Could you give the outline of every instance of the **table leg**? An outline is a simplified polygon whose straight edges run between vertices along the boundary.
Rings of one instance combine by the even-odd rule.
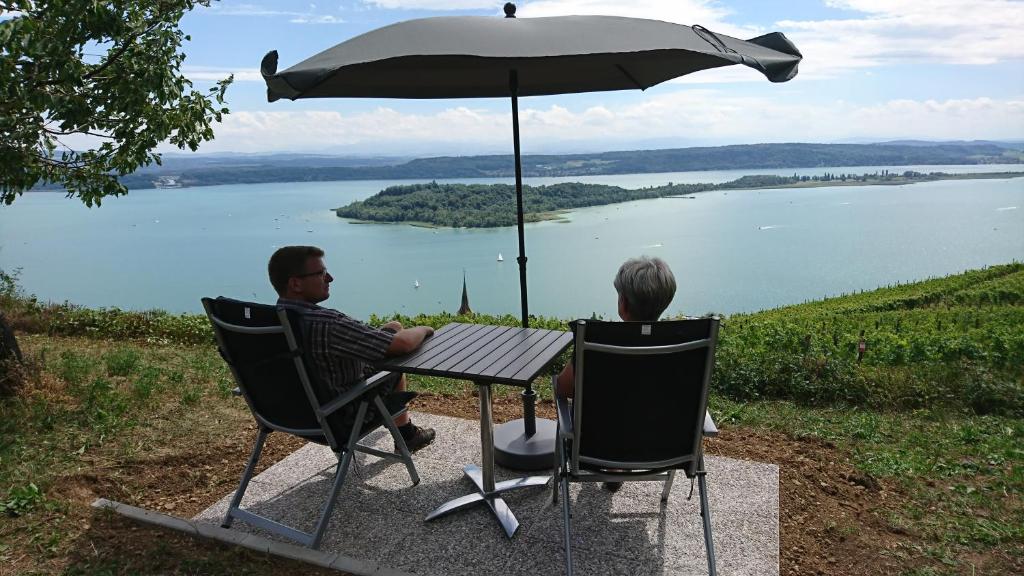
[[[481,436],[483,479],[483,492],[490,493],[494,491],[494,461],[493,428],[491,392],[490,384],[478,384],[481,421]]]
[[[479,502],[484,502],[496,517],[510,539],[520,527],[518,521],[501,496],[502,492],[523,488],[545,486],[550,478],[546,476],[536,476],[521,478],[495,483],[494,478],[494,458],[492,404],[489,384],[478,383],[480,400],[482,469],[474,465],[464,466],[464,473],[475,485],[477,492],[446,502],[426,516],[427,521],[446,515]]]

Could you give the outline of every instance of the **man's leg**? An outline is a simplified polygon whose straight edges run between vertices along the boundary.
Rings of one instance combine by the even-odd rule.
[[[394,419],[395,424],[400,427],[410,424],[411,418],[407,410]],[[406,391],[407,385],[406,376],[402,374],[395,385],[392,391],[402,392]]]
[[[435,430],[431,428],[422,428],[417,426],[412,423],[409,413],[406,411],[394,418],[395,423],[402,435],[410,451],[414,452],[430,444],[434,439],[436,435]],[[407,388],[407,381],[405,375],[401,374],[394,382],[391,392],[399,394],[404,393]]]

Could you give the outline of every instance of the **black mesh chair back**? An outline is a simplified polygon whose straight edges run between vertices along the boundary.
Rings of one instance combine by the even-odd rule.
[[[716,568],[702,446],[703,437],[717,435],[717,429],[707,410],[707,397],[713,367],[719,322],[717,317],[659,322],[613,322],[578,320],[571,324],[575,334],[573,398],[556,396],[557,430],[555,453],[556,474],[552,494],[553,502],[562,497],[566,574],[573,574],[569,483],[576,482],[664,481],[661,502],[667,504],[676,471],[681,470],[698,484],[704,536],[710,576],[716,575]]]
[[[717,322],[714,318],[659,322],[613,322],[587,321],[574,323],[577,339],[577,352],[575,406],[578,414],[575,420],[581,466],[594,468],[647,469],[683,468],[691,478],[695,470],[707,401],[707,385],[714,352],[714,340]]]
[[[235,374],[237,383],[256,418],[269,428],[312,437],[322,436],[322,431],[294,359],[300,352],[290,347],[276,306],[256,304],[220,297],[215,299],[203,298],[203,304],[212,320],[222,356]],[[228,326],[263,329],[263,332],[241,332]],[[317,398],[321,404],[327,399]]]
[[[355,451],[404,462],[414,486],[419,478],[407,447],[393,419],[406,410],[404,406],[391,410],[383,401],[384,384],[395,376],[384,371],[354,384],[343,392],[330,391],[315,374],[310,372],[311,363],[303,343],[304,324],[301,311],[281,306],[270,306],[220,297],[215,299],[203,298],[202,302],[213,327],[220,353],[231,369],[239,388],[259,426],[254,448],[222,523],[228,529],[236,518],[274,533],[293,539],[313,548],[319,547]],[[329,446],[339,460],[330,492],[312,531],[306,532],[241,508],[241,502],[255,470],[267,436],[271,431],[281,431]],[[387,427],[394,441],[397,453],[359,444],[360,440],[379,426]]]

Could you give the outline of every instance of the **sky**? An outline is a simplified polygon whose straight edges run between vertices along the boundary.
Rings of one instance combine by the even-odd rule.
[[[619,15],[701,25],[713,31],[744,39],[775,31],[783,32],[805,55],[796,79],[775,85],[744,65],[699,72],[648,89],[519,99],[523,154],[639,149],[766,142],[856,142],[913,139],[941,140],[1024,139],[1024,2],[1017,0],[790,0],[783,2],[756,0],[524,0],[517,3],[520,18],[581,14]],[[288,0],[223,0],[193,10],[180,23],[189,36],[183,72],[203,89],[231,73],[236,77],[227,94],[230,113],[201,152],[305,152],[384,156],[499,153],[511,152],[511,113],[508,99],[416,100],[382,99],[317,99],[268,103],[258,68],[262,56],[271,49],[279,51],[281,70],[331,46],[381,26],[408,19],[452,15],[502,16],[502,2],[491,0],[339,0],[313,3]]]

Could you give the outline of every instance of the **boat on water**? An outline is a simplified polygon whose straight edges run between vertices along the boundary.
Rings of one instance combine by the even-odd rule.
[[[420,283],[418,282],[418,278],[417,280],[414,280],[414,285],[413,283],[414,288],[418,289],[420,287]]]
[[[501,253],[499,251],[499,254],[497,256],[497,260],[498,262],[502,262],[503,261],[503,257]]]

